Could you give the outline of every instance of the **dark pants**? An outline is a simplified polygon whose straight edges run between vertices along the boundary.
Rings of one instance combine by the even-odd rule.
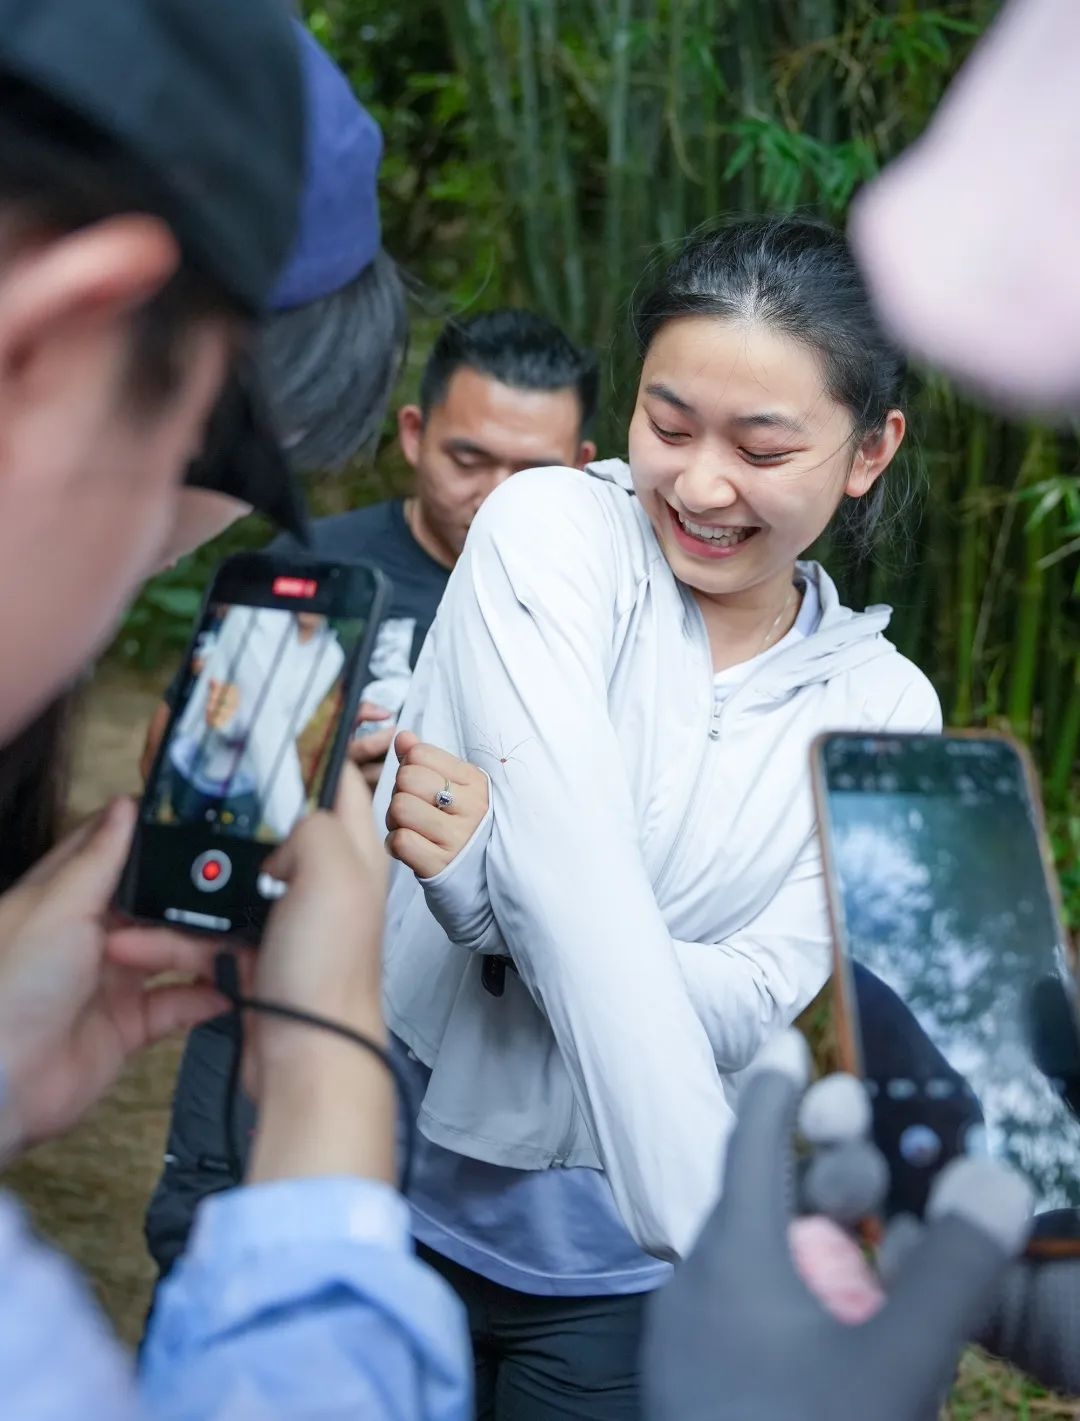
[[[145,1221],[145,1239],[162,1278],[166,1276],[186,1246],[196,1209],[203,1198],[239,1183],[233,1176],[225,1134],[228,1086],[236,1046],[233,1023],[227,1015],[205,1023],[191,1032],[186,1044],[175,1089],[163,1172],[149,1203]],[[253,1105],[241,1093],[236,1103],[234,1145],[243,1165],[255,1117]]]
[[[534,1296],[503,1287],[419,1245],[417,1253],[448,1281],[466,1306],[476,1362],[476,1421],[641,1421],[638,1358],[643,1312],[649,1294],[569,1298]]]

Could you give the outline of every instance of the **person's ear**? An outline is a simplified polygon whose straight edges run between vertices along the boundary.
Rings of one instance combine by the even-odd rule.
[[[902,443],[906,430],[905,415],[899,409],[892,409],[888,413],[882,427],[861,442],[846,482],[844,491],[849,497],[858,498],[866,494],[892,461]]]
[[[398,410],[397,419],[399,442],[405,459],[411,467],[416,468],[419,461],[424,424],[423,414],[418,405],[405,405]]]
[[[0,391],[5,400],[14,393],[24,397],[47,392],[50,376],[66,365],[66,360],[53,361],[91,334],[108,334],[156,295],[177,270],[181,259],[178,243],[163,221],[138,214],[109,218],[87,228],[24,248],[0,268]]]
[[[580,443],[576,468],[583,469],[596,458],[597,451],[597,447],[594,441],[585,440]]]

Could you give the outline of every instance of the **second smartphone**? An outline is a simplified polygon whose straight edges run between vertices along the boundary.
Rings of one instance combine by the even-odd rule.
[[[1080,1253],[1080,1040],[1075,987],[1036,788],[1026,756],[1011,739],[994,735],[830,735],[815,746],[814,777],[835,943],[837,1027],[843,1065],[864,1076],[873,1101],[875,1141],[888,1159],[893,1184],[887,1212],[922,1212],[936,1173],[958,1155],[988,1153],[1025,1174],[1035,1191],[1037,1215],[1031,1248],[1037,1252]]]
[[[244,554],[226,560],[213,579],[176,688],[172,714],[147,782],[129,860],[117,897],[117,907],[134,919],[259,940],[268,912],[284,887],[264,872],[263,862],[305,812],[331,804],[354,724],[359,696],[389,586],[374,566],[298,559],[268,554]]]

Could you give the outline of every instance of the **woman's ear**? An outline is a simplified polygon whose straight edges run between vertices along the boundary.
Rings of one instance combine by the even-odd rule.
[[[898,409],[892,409],[888,413],[882,427],[864,439],[857,450],[844,490],[849,497],[858,498],[866,494],[892,461],[904,438],[906,430],[905,415]]]

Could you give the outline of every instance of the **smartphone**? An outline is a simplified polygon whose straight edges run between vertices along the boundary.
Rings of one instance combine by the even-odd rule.
[[[224,561],[211,582],[174,691],[173,710],[147,781],[129,859],[116,897],[119,910],[134,920],[231,935],[258,943],[269,911],[285,887],[263,870],[264,861],[307,811],[331,804],[354,725],[360,692],[390,584],[376,567],[264,554],[242,554]]]
[[[1034,775],[1025,752],[1006,735],[974,733],[938,736],[832,734],[817,741],[813,753],[813,775],[835,947],[834,1000],[842,1065],[863,1076],[872,1099],[875,1140],[890,1164],[892,1186],[885,1213],[922,1213],[935,1176],[952,1158],[984,1152],[1008,1162],[1031,1181],[1037,1201],[1031,1252],[1080,1253],[1080,1023],[1075,982]]]

